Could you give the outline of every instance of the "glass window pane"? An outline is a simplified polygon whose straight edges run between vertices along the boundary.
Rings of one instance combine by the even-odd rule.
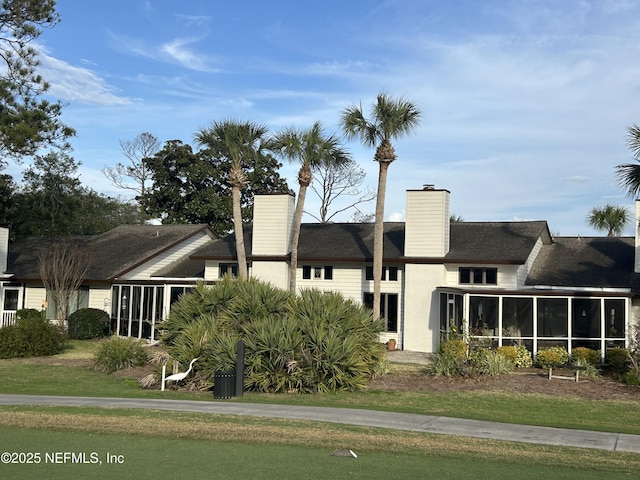
[[[333,267],[331,266],[325,266],[324,269],[324,279],[327,280],[332,280],[333,278]]]
[[[503,301],[502,316],[503,314],[502,332],[503,336],[513,338],[529,337],[533,336],[533,298],[518,298],[504,297]]]
[[[383,303],[386,299],[386,309],[384,310],[388,332],[397,332],[398,308],[398,294],[382,294],[382,299]]]
[[[398,279],[398,267],[388,267],[389,281],[397,281]]]
[[[576,298],[572,300],[572,337],[585,338],[599,338],[601,330],[601,299],[588,299]]]
[[[14,311],[18,311],[18,304],[19,290],[5,290],[4,295],[4,310]]]
[[[606,328],[605,336],[609,338],[624,338],[625,334],[625,300],[619,299],[613,299],[609,300],[605,300],[605,330]]]
[[[483,269],[474,269],[472,270],[473,278],[473,283],[476,284],[482,284],[484,283],[483,278]]]
[[[537,335],[540,337],[566,337],[568,334],[568,300],[563,298],[539,298],[537,301]]]
[[[371,266],[367,266],[365,269],[365,279],[371,281],[373,280],[373,267]]]
[[[497,284],[497,269],[495,268],[487,268],[485,271],[485,282],[486,284],[495,285]]]
[[[303,266],[302,271],[303,269],[303,279],[310,279],[311,277],[311,266]]]
[[[459,283],[462,284],[469,284],[471,281],[471,269],[469,268],[460,268],[459,271]]]
[[[472,335],[497,335],[496,329],[497,325],[498,301],[498,297],[491,297],[471,296],[469,307],[470,322],[469,326]]]

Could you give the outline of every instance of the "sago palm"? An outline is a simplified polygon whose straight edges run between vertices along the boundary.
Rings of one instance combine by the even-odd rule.
[[[377,318],[380,314],[380,291],[383,261],[384,201],[385,203],[387,171],[390,165],[397,158],[391,141],[396,139],[412,132],[418,126],[421,114],[414,103],[402,98],[395,99],[383,92],[377,95],[376,101],[373,105],[371,117],[367,119],[364,115],[362,106],[351,106],[345,109],[341,118],[341,125],[347,138],[359,138],[365,146],[376,147],[374,158],[379,164],[379,170],[375,217],[373,262],[374,290],[373,309]]]
[[[250,122],[243,122],[232,120],[215,121],[210,127],[200,129],[194,139],[200,144],[211,148],[220,147],[227,155],[231,165],[227,180],[232,189],[233,218],[238,267],[238,274],[240,278],[246,278],[248,274],[243,232],[243,226],[241,208],[241,190],[246,186],[247,178],[243,165],[254,163],[260,153],[266,146],[266,137],[268,130],[266,126]]]
[[[320,122],[315,122],[312,127],[305,129],[299,129],[291,128],[283,130],[275,135],[272,147],[277,154],[292,162],[298,161],[301,165],[298,174],[299,190],[294,215],[290,243],[291,259],[290,263],[289,290],[295,293],[296,285],[297,255],[301,224],[307,190],[312,181],[312,168],[322,165],[342,165],[350,160],[349,154],[343,149],[338,138],[334,135],[326,135]]]

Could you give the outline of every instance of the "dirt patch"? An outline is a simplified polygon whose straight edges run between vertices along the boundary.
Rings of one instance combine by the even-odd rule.
[[[422,390],[435,392],[456,391],[480,391],[529,393],[604,400],[624,400],[640,402],[640,387],[628,386],[615,381],[609,376],[580,378],[579,382],[566,379],[548,379],[548,372],[537,369],[525,369],[514,373],[501,375],[493,377],[486,376],[478,377],[437,377],[419,374],[387,374],[373,380],[368,387],[373,390],[416,391]],[[567,375],[571,372],[558,372]]]

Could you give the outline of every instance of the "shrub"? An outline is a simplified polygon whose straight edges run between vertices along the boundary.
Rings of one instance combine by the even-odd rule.
[[[606,351],[606,363],[608,363],[614,373],[619,375],[623,375],[628,371],[631,364],[631,356],[629,350],[622,348],[617,347]]]
[[[501,374],[512,372],[514,366],[510,359],[504,356],[496,350],[486,349],[479,349],[478,351],[480,354],[475,357],[473,363],[473,367],[474,371],[481,375],[486,375],[495,376]]]
[[[427,373],[431,375],[448,377],[455,376],[460,376],[465,373],[460,360],[450,353],[438,352],[432,356],[431,362],[427,367]]]
[[[517,352],[517,356],[515,364],[514,364],[516,368],[528,368],[532,367],[533,363],[531,352],[523,345],[516,345],[515,347]]]
[[[574,364],[576,360],[583,360],[589,364],[594,365],[600,364],[601,356],[600,351],[585,347],[577,347],[572,349],[571,359]]]
[[[467,343],[461,339],[453,339],[449,340],[446,340],[441,343],[439,349],[440,353],[451,356],[456,359],[460,361],[465,361],[467,357],[467,353],[468,347]]]
[[[99,371],[111,373],[124,368],[142,366],[146,364],[148,360],[148,356],[147,351],[140,341],[126,337],[114,337],[101,343],[98,347],[94,355],[94,368]]]
[[[0,358],[30,357],[37,356],[47,356],[56,354],[60,352],[65,344],[67,339],[66,335],[63,329],[53,324],[47,320],[37,310],[33,310],[39,315],[24,314],[17,319],[15,324],[0,329]]]
[[[536,361],[538,365],[542,368],[546,368],[554,366],[559,366],[564,365],[568,363],[568,354],[567,350],[563,347],[550,347],[545,349],[539,350],[536,357]]]
[[[598,377],[600,373],[600,369],[596,365],[591,363],[583,358],[577,358],[574,360],[572,360],[572,364],[577,367],[581,367],[584,369],[580,371],[580,376],[591,377]]]
[[[634,365],[629,368],[629,370],[623,374],[622,379],[623,382],[628,385],[639,386],[640,384],[640,367]]]
[[[518,359],[518,351],[515,346],[502,346],[497,348],[497,352],[511,362],[514,367]]]
[[[201,359],[194,367],[203,385],[213,383],[216,371],[232,368],[235,364],[237,339],[242,338],[245,343],[245,389],[263,392],[332,392],[342,390],[354,391],[365,388],[369,379],[379,373],[384,357],[384,347],[379,340],[381,321],[372,318],[371,312],[362,306],[335,293],[305,290],[297,296],[256,279],[238,280],[226,278],[213,286],[198,285],[190,294],[185,295],[172,307],[169,317],[161,326],[167,351],[173,359],[184,365],[197,356]]]
[[[16,312],[16,320],[42,320],[46,319],[46,312],[43,310],[38,310],[29,308],[27,309],[21,309]]]
[[[103,337],[109,334],[110,324],[110,318],[108,314],[102,310],[93,308],[84,308],[72,313],[68,318],[68,332],[69,338],[82,340]]]

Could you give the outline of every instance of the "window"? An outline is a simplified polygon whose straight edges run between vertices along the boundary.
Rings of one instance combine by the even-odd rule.
[[[333,280],[333,266],[315,267],[308,265],[302,266],[302,278],[306,280],[314,279],[317,280]]]
[[[219,273],[220,271],[219,277],[221,278],[225,275],[227,274],[231,276],[236,277],[238,276],[238,265],[236,264],[231,264],[223,263],[219,265]]]
[[[383,266],[382,274],[381,279],[383,281],[398,281],[398,266]],[[365,266],[365,280],[372,281],[373,279],[373,266]]]
[[[381,293],[380,306],[381,315],[384,319],[385,323],[385,332],[398,332],[398,294]],[[373,309],[373,293],[364,293],[364,303],[367,308]]]
[[[17,311],[18,307],[19,291],[17,290],[10,290],[6,289],[4,293],[4,311]]]
[[[459,284],[482,284],[497,285],[497,268],[488,268],[466,267],[461,267],[459,270]]]

